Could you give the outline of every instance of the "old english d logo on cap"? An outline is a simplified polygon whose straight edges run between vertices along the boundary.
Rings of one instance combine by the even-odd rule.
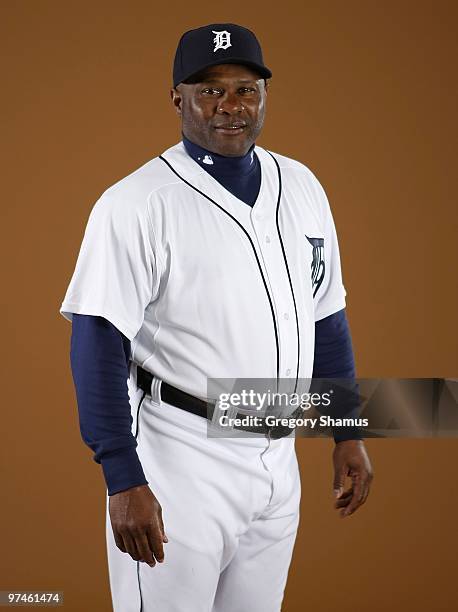
[[[179,83],[186,82],[206,68],[210,66],[221,64],[237,64],[246,65],[259,74],[260,78],[270,78],[273,74],[264,64],[261,47],[254,33],[247,28],[233,23],[217,23],[204,26],[185,32],[181,37],[175,54],[173,70],[173,87],[176,87]]]
[[[215,38],[212,40],[215,44],[213,51],[215,52],[219,49],[225,49],[231,46],[230,39],[231,34],[227,30],[219,31],[212,30],[213,34],[215,34]]]

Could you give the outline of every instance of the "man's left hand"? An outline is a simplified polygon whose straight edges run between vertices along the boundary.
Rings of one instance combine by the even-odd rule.
[[[336,443],[333,454],[334,474],[334,494],[337,499],[335,506],[336,510],[340,508],[340,516],[343,518],[355,512],[366,500],[368,496],[371,482],[373,478],[373,470],[363,442],[362,440],[347,440]],[[350,476],[352,482],[351,487],[346,491],[344,491],[345,477]]]

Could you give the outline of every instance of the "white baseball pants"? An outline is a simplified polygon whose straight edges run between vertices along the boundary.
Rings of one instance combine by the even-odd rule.
[[[152,568],[120,551],[115,544],[107,504],[106,529],[110,584],[114,612],[280,612],[299,519],[300,481],[293,437],[273,440],[248,434],[243,438],[208,438],[206,419],[161,402],[157,403],[145,396],[140,411],[137,448],[149,485],[162,507],[165,530],[170,542],[164,544],[165,561]]]

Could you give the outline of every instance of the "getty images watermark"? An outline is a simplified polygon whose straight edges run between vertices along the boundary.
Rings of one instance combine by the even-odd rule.
[[[313,408],[324,411],[331,407],[334,392],[333,388],[323,393],[316,392],[292,393],[267,391],[261,392],[250,389],[245,389],[239,392],[220,393],[216,403],[216,408],[220,411],[215,420],[222,427],[256,427],[264,424],[269,427],[287,427],[291,429],[298,427],[310,427],[315,428],[318,424],[322,427],[368,427],[368,418],[363,418],[346,417],[340,418],[324,414],[318,417],[305,417],[306,412]],[[288,416],[273,413],[265,414],[268,409],[281,411],[286,408],[292,408],[296,409]],[[230,408],[242,409],[252,413],[235,416],[230,415]],[[264,413],[263,417],[257,413]],[[297,411],[298,407],[302,412]]]
[[[208,404],[208,437],[241,437],[256,435],[268,435],[279,438],[291,435],[302,437],[365,438],[374,437],[458,437],[458,379],[431,378],[411,379],[295,379],[209,379],[207,389]]]

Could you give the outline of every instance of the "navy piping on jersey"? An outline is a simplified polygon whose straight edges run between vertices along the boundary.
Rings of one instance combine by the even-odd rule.
[[[140,608],[139,612],[143,612],[143,602],[141,585],[140,572],[140,563],[141,562],[137,561],[137,577],[140,599]],[[137,413],[136,429],[135,438],[136,439],[138,438],[139,430],[139,425],[140,411],[144,400],[146,395],[146,390],[142,396],[138,406]]]
[[[294,390],[296,393],[299,374],[300,360],[300,343],[299,322],[296,301],[292,283],[284,245],[279,226],[279,210],[282,192],[282,180],[280,167],[277,161],[270,151],[267,151],[274,161],[276,165],[277,169],[279,185],[278,197],[276,209],[276,225],[279,238],[284,261],[286,269],[294,306],[296,323],[297,343],[297,359],[296,378]]]
[[[137,411],[136,424],[136,428],[135,439],[139,438],[138,437],[139,429],[139,423],[140,411],[141,407],[146,395],[146,390],[143,394],[138,406]]]
[[[139,612],[143,612],[143,601],[141,585],[140,576],[140,563],[141,562],[137,561],[137,579],[139,591],[140,601],[140,607]]]
[[[279,370],[279,347],[277,323],[272,301],[262,269],[253,242],[248,233],[241,223],[213,199],[193,185],[181,176],[165,158],[161,154],[159,157],[170,169],[176,176],[186,184],[211,202],[227,215],[241,228],[251,245],[261,275],[271,311],[274,328],[276,349],[276,370],[277,386],[278,388]]]

